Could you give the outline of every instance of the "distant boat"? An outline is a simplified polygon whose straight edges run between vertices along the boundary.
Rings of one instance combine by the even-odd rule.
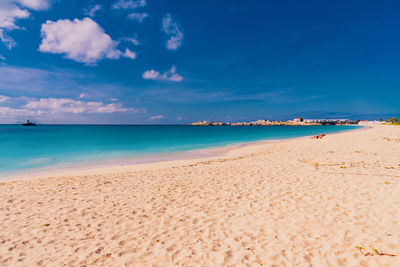
[[[36,126],[36,123],[30,122],[28,119],[27,122],[22,124],[24,126]]]

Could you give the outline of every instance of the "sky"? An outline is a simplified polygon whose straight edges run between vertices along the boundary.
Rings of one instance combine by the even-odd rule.
[[[395,1],[259,0],[180,1],[176,0],[0,0],[0,123],[18,123],[28,119],[41,123],[157,124],[179,124],[202,120],[234,122],[262,119],[285,120],[296,117],[313,118],[385,119],[389,116],[399,116],[400,112],[400,34],[399,3]]]

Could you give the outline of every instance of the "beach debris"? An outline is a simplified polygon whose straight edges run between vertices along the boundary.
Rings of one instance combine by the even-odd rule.
[[[377,249],[373,247],[371,247],[372,250],[375,254],[374,254],[370,252],[364,252],[367,250],[363,247],[359,246],[355,246],[355,248],[359,250],[362,255],[367,256],[374,256],[376,253],[376,255],[383,256],[389,256],[393,257],[398,255],[393,254],[385,253],[380,249]]]
[[[361,153],[361,151],[360,150],[356,150],[355,153]]]
[[[320,164],[321,163],[315,162],[314,165],[316,169],[317,171],[318,169],[318,168]]]
[[[366,255],[363,251],[366,249],[360,246],[355,246],[355,248],[359,250],[362,255],[366,256],[370,255],[369,251]]]
[[[384,137],[382,138],[388,141],[391,141],[400,142],[400,138],[392,138]]]
[[[393,257],[398,255],[393,254],[383,253],[381,249],[377,249],[373,248],[372,249],[377,255],[382,256],[389,256]]]
[[[44,226],[51,226],[49,225],[51,224],[48,223],[44,224]]]
[[[386,184],[390,184],[391,183],[387,181],[383,182]]]

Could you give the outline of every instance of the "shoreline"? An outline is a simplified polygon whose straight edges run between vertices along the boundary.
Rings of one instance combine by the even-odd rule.
[[[240,265],[259,266],[285,265],[308,266],[400,266],[400,197],[400,126],[376,126],[376,127],[329,134],[321,139],[298,138],[264,144],[253,144],[229,150],[222,156],[202,159],[154,163],[123,167],[74,172],[47,177],[40,177],[0,182],[0,201],[4,204],[0,211],[0,266],[59,266],[63,265],[78,266],[236,266]]]
[[[219,146],[215,146],[198,149],[183,151],[170,152],[149,154],[145,154],[144,160],[137,160],[141,155],[119,157],[101,160],[97,163],[90,161],[83,163],[58,163],[50,167],[41,167],[23,170],[11,171],[4,176],[0,176],[0,182],[7,182],[26,179],[35,179],[49,177],[69,176],[80,175],[86,175],[89,173],[107,173],[118,172],[122,169],[126,171],[142,170],[175,166],[179,166],[184,162],[191,163],[203,160],[213,160],[228,157],[231,153],[235,154],[235,151],[248,148],[261,149],[270,144],[298,140],[310,138],[310,136],[302,136],[298,137],[294,137],[278,139],[266,139]],[[330,133],[328,135],[332,135],[341,134],[354,131],[367,130],[367,126],[360,126],[358,128]],[[28,174],[33,171],[36,174]],[[70,171],[71,168],[76,170]],[[120,163],[121,161],[126,163]]]

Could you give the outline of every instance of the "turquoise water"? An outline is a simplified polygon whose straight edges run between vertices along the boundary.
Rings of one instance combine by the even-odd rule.
[[[146,157],[158,154],[192,150],[262,140],[267,140],[299,137],[354,129],[358,126],[226,126],[213,127],[209,126],[177,126],[153,125],[149,126],[127,125],[39,125],[35,127],[25,127],[18,125],[0,125],[0,174],[12,171],[40,168],[68,163],[76,164],[99,162],[115,158],[130,157]]]

